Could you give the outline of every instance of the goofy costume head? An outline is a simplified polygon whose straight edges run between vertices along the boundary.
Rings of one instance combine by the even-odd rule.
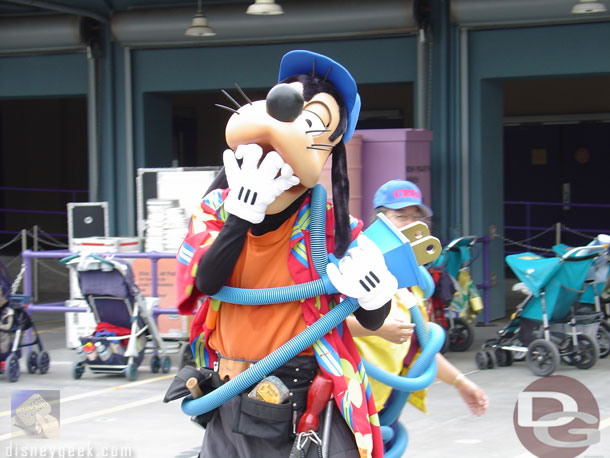
[[[316,185],[326,160],[332,155],[333,205],[326,205],[326,249],[340,259],[362,228],[362,222],[350,218],[348,211],[349,190],[347,176],[345,144],[353,134],[361,106],[355,81],[345,68],[326,56],[300,50],[287,53],[281,60],[278,82],[264,100],[252,102],[240,91],[247,103],[237,104],[227,124],[225,134],[229,149],[223,154],[224,168],[211,187],[219,187],[208,194],[193,217],[189,232],[178,253],[177,274],[179,310],[183,313],[191,313],[200,297],[205,297],[191,327],[191,347],[199,366],[218,367],[221,378],[228,379],[241,372],[236,367],[259,360],[326,314],[339,300],[338,295],[323,295],[303,300],[263,306],[242,306],[208,299],[224,285],[246,288],[267,288],[302,283],[318,279],[309,248],[311,189]],[[347,327],[341,324],[316,342],[304,355],[317,361],[320,371],[334,382],[333,395],[339,411],[352,432],[360,457],[379,457],[384,454],[378,419],[366,373]],[[328,274],[337,290],[357,300],[368,316],[359,319],[364,326],[375,329],[382,324],[389,309],[389,301],[396,289],[396,280],[387,270],[379,251],[380,265],[360,270],[353,266],[373,256],[363,252],[338,267],[329,264]],[[358,275],[375,272],[368,286]]]

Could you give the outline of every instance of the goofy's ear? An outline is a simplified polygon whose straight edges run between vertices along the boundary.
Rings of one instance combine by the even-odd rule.
[[[335,223],[335,246],[334,255],[338,258],[343,257],[351,241],[351,233],[349,211],[349,183],[347,175],[346,149],[342,140],[333,148],[331,174],[333,198],[333,207]]]

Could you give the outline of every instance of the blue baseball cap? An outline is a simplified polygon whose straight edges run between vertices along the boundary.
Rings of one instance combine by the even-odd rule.
[[[324,75],[332,68],[327,78],[337,89],[343,98],[348,116],[348,120],[346,129],[342,139],[346,144],[352,136],[358,120],[361,105],[361,101],[358,92],[357,84],[347,69],[329,57],[313,52],[305,50],[294,50],[285,54],[282,58],[279,70],[278,82],[292,76],[311,73],[314,68],[314,60],[316,73]]]
[[[423,215],[427,217],[434,215],[432,211],[429,207],[422,203],[422,194],[417,185],[409,181],[403,180],[391,180],[380,187],[375,194],[374,199],[374,208],[383,207],[394,209],[399,209],[411,206],[418,206],[427,214]]]

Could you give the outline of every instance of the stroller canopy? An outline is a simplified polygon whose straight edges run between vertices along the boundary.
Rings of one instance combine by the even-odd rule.
[[[138,289],[134,281],[133,273],[129,264],[121,260],[100,260],[96,258],[90,259],[86,258],[77,265],[79,282],[82,294],[86,297],[94,297],[95,306],[100,321],[127,328],[131,327],[131,313],[125,301],[132,306],[138,293]]]
[[[586,280],[590,283],[583,294],[580,299],[580,303],[595,304],[595,296],[600,296],[604,284],[608,281],[610,272],[610,255],[606,249],[600,256],[595,259],[587,275]],[[552,247],[553,251],[560,256],[568,252],[573,247],[563,244],[559,244]],[[586,246],[598,246],[609,242],[607,235],[601,234]]]
[[[529,252],[506,256],[506,262],[515,274],[527,287],[535,296],[539,295],[541,291],[559,268],[561,259],[559,257],[547,258]]]
[[[571,256],[569,261],[558,257],[546,258],[529,252],[507,256],[506,261],[515,274],[528,288],[534,296],[524,309],[522,316],[538,321],[542,320],[542,314],[541,293],[544,292],[548,316],[552,320],[561,320],[567,316],[571,307],[579,296],[588,272],[594,260],[590,257]]]

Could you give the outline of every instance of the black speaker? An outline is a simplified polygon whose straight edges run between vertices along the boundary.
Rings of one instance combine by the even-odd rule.
[[[73,238],[96,237],[108,237],[108,202],[90,202],[86,203],[67,203],[68,217],[68,228],[69,246],[71,246]]]

